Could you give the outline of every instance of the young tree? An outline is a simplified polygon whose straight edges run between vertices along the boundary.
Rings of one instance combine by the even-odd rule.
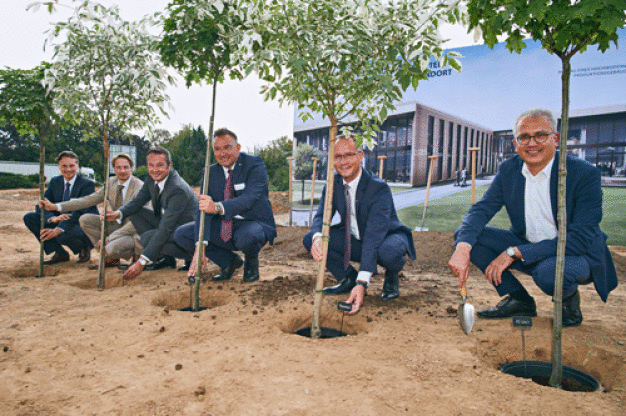
[[[409,86],[417,87],[419,81],[427,80],[428,64],[432,56],[458,70],[460,66],[452,54],[444,54],[438,28],[444,22],[456,23],[463,17],[461,2],[457,0],[409,0],[394,2],[382,0],[320,0],[313,2],[306,0],[239,0],[231,12],[246,22],[244,30],[234,34],[230,44],[240,45],[234,55],[248,58],[246,71],[255,71],[267,84],[262,90],[266,99],[278,99],[280,103],[287,102],[296,103],[299,109],[307,109],[299,115],[304,120],[311,118],[313,113],[323,114],[330,122],[328,165],[323,235],[323,259],[320,264],[315,294],[312,330],[312,336],[317,339],[320,334],[319,322],[328,240],[333,181],[334,148],[339,121],[362,120],[362,128],[369,133],[375,128],[371,121],[382,121]]]
[[[209,171],[212,149],[212,141],[216,103],[217,84],[223,81],[225,74],[229,70],[231,78],[241,78],[241,72],[237,69],[238,61],[231,54],[238,47],[228,39],[240,30],[243,19],[239,18],[240,13],[233,13],[237,1],[183,0],[173,0],[168,6],[164,18],[163,36],[159,44],[159,49],[164,63],[173,67],[184,74],[187,86],[194,82],[201,83],[207,80],[213,87],[211,112],[206,150],[203,188],[200,192],[204,195],[208,194]],[[193,311],[199,311],[199,284],[201,271],[204,260],[204,250],[199,250],[194,291]],[[203,246],[205,213],[201,212],[198,248]]]
[[[311,178],[313,171],[313,157],[319,158],[320,156],[318,150],[307,144],[302,144],[297,147],[295,153],[295,161],[294,178],[302,181],[302,186],[301,201],[304,205],[304,194],[305,180]]]
[[[285,161],[286,158],[292,154],[292,140],[286,136],[282,136],[263,147],[256,145],[252,153],[262,158],[267,168],[268,174],[268,186],[271,191],[287,191],[289,187],[289,168]]]
[[[121,132],[154,126],[159,121],[157,111],[166,116],[165,108],[169,98],[164,92],[168,82],[172,83],[173,79],[167,74],[155,50],[156,38],[148,32],[153,21],[147,16],[136,22],[122,20],[117,6],[109,7],[87,1],[77,5],[72,16],[65,22],[56,23],[51,33],[51,39],[54,50],[54,61],[45,76],[46,82],[58,92],[54,99],[54,105],[65,119],[84,125],[91,133],[101,135],[104,153],[104,184],[105,188],[104,207],[106,212],[109,191],[107,179],[110,171],[108,136],[113,127]],[[106,224],[103,220],[101,237],[98,288],[104,289],[104,247]],[[56,0],[42,3],[52,12],[57,4]]]
[[[0,71],[0,121],[12,123],[21,134],[35,134],[39,137],[40,161],[39,181],[40,199],[43,199],[45,183],[44,167],[45,163],[45,145],[59,121],[58,117],[52,105],[54,97],[54,91],[50,88],[46,88],[44,81],[44,74],[47,64],[45,63],[31,70],[5,69]],[[44,241],[40,241],[39,272],[39,277],[43,277],[44,246]],[[41,229],[44,229],[45,218],[43,207],[41,213]]]
[[[626,0],[470,0],[468,6],[470,29],[478,28],[482,30],[484,40],[492,49],[497,41],[498,36],[504,35],[508,50],[519,53],[525,48],[524,37],[530,37],[541,42],[543,48],[560,59],[562,64],[561,87],[562,100],[561,119],[561,137],[567,138],[569,115],[569,85],[571,69],[571,59],[575,54],[584,52],[589,46],[595,45],[603,52],[609,48],[611,41],[617,45],[618,35],[616,30],[626,25]],[[560,386],[562,381],[562,352],[561,345],[562,323],[562,293],[567,225],[565,193],[566,177],[566,140],[562,139],[559,145],[560,157],[559,161],[558,202],[558,237],[556,270],[554,296],[554,313],[552,363],[552,372],[549,383],[552,386]]]

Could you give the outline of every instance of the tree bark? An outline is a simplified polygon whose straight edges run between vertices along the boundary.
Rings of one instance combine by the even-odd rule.
[[[333,114],[329,116],[331,124],[329,135],[329,141],[326,189],[322,231],[322,245],[323,255],[319,267],[314,298],[314,305],[311,332],[311,338],[315,339],[320,338],[321,334],[320,323],[321,306],[323,297],[323,283],[326,266],[332,205],[334,182],[334,170],[335,148],[338,120]]]
[[[106,267],[105,252],[107,224],[106,216],[101,219],[100,247],[99,250],[99,261],[98,274],[97,287],[100,291],[105,289],[105,275]],[[104,181],[103,179],[104,193],[103,210],[106,215],[108,209],[109,185],[110,164],[109,159],[108,127],[107,123],[103,123],[103,136],[102,134],[105,164],[104,169]]]
[[[558,188],[558,208],[557,212],[558,228],[557,253],[556,264],[554,294],[553,298],[554,306],[553,336],[552,351],[552,370],[548,386],[559,387],[562,383],[562,305],[563,283],[564,266],[567,226],[566,203],[566,180],[567,170],[566,166],[568,126],[569,120],[569,89],[571,66],[569,57],[561,57],[562,63],[562,100],[561,123],[561,137],[559,145]]]

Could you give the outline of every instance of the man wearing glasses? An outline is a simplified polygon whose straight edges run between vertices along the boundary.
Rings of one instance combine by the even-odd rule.
[[[340,283],[322,290],[327,294],[341,294],[351,292],[347,302],[352,304],[351,314],[357,313],[362,305],[365,293],[372,275],[377,273],[377,263],[386,269],[381,298],[385,301],[399,297],[399,273],[406,262],[405,253],[415,260],[415,250],[410,229],[400,223],[397,217],[390,189],[387,183],[362,168],[363,152],[357,148],[353,138],[339,137],[336,142],[334,167],[337,173],[334,178],[333,197],[331,217],[338,215],[341,219],[335,224],[331,221],[327,260],[327,268]],[[320,204],[313,220],[311,229],[304,237],[303,244],[317,262],[322,261],[322,226],[326,188],[324,188]],[[359,271],[350,265],[350,261],[360,262]]]
[[[471,263],[475,264],[495,287],[499,295],[505,297],[493,308],[479,311],[478,316],[487,320],[517,316],[537,316],[535,300],[509,270],[515,269],[531,276],[541,290],[552,297],[554,290],[558,227],[557,219],[558,145],[561,136],[556,130],[556,121],[550,110],[534,109],[522,113],[515,122],[513,143],[518,155],[503,162],[497,175],[482,199],[471,207],[462,224],[455,233],[455,250],[448,264],[462,286],[467,280]],[[566,204],[567,215],[567,235],[563,289],[563,309],[562,322],[564,327],[579,326],[582,322],[578,284],[593,283],[602,300],[606,302],[608,295],[617,285],[616,272],[606,242],[606,235],[598,228],[602,217],[602,195],[599,171],[589,163],[571,156],[567,156]],[[485,226],[502,207],[506,207],[511,224],[510,231]]]

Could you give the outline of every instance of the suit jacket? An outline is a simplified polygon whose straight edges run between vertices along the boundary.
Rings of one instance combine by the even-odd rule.
[[[402,232],[407,235],[408,243],[407,252],[412,260],[416,258],[415,250],[411,230],[398,220],[390,188],[387,183],[383,181],[368,171],[362,168],[362,174],[356,192],[355,210],[359,232],[362,244],[362,253],[360,263],[360,270],[376,273],[377,269],[377,251],[384,238],[391,233]],[[345,228],[345,220],[344,216],[346,204],[343,188],[343,178],[335,172],[334,181],[331,218],[338,212],[342,217],[341,222],[333,227]],[[324,187],[320,204],[312,222],[311,231],[316,232],[322,232],[322,227],[326,188]]]
[[[65,185],[65,181],[62,175],[51,178],[49,185],[44,194],[44,198],[48,199],[51,203],[59,203],[63,202],[63,196]],[[82,198],[94,193],[95,187],[94,182],[77,173],[76,179],[70,193],[70,198]],[[94,206],[87,206],[79,209],[75,209],[68,220],[61,222],[56,226],[64,230],[68,230],[75,226],[79,226],[79,217],[85,213],[91,213],[98,214],[98,209]],[[60,215],[59,211],[46,211],[45,216],[46,220],[54,216]],[[40,212],[38,205],[35,212]]]
[[[602,218],[602,195],[600,174],[599,170],[587,162],[572,156],[567,156],[566,201],[567,230],[565,254],[573,256],[584,256],[589,264],[596,290],[605,303],[609,293],[617,286],[617,278],[612,258],[606,244],[607,237],[600,229],[599,224]],[[465,242],[473,245],[483,228],[500,209],[505,205],[511,224],[511,231],[520,238],[525,239],[526,234],[524,194],[525,190],[525,179],[521,172],[524,161],[516,155],[502,163],[499,171],[491,185],[481,200],[472,206],[458,230],[456,243]],[[557,246],[557,238],[518,246],[526,265],[530,265],[550,257],[556,256]],[[550,187],[550,197],[554,221],[558,229],[557,206],[558,165],[559,155],[557,151],[551,172]]]
[[[61,204],[61,212],[71,211],[94,206],[104,201],[104,187],[101,187],[99,190],[90,195],[81,198],[68,201]],[[137,194],[143,185],[143,181],[136,177],[131,175],[129,179],[128,187],[122,205],[134,199]],[[123,226],[109,235],[109,240],[111,241],[123,235],[133,235],[137,232],[128,218],[124,218],[122,222]],[[115,201],[117,193],[117,187],[119,183],[118,177],[114,176],[109,178],[109,196],[108,201],[111,210],[117,210],[121,206],[115,206]]]
[[[267,239],[271,245],[277,234],[274,217],[268,194],[268,180],[267,169],[263,161],[260,157],[241,152],[233,168],[233,180],[234,194],[232,199],[224,200],[224,191],[226,180],[223,167],[216,163],[209,168],[209,178],[208,195],[216,202],[222,202],[224,209],[223,219],[229,220],[236,216],[240,216],[247,220],[259,222],[263,229]],[[199,236],[199,213],[197,214],[195,227],[196,236]],[[210,221],[205,221],[205,237],[209,235]]]
[[[176,228],[193,220],[198,208],[198,200],[193,191],[184,179],[182,179],[176,171],[172,169],[166,181],[160,197],[161,207],[164,211],[160,218],[157,230],[142,254],[153,261],[157,260],[164,244],[171,239]],[[149,175],[135,198],[120,208],[123,218],[127,218],[140,211],[143,206],[150,201],[154,207],[156,199],[155,182]]]

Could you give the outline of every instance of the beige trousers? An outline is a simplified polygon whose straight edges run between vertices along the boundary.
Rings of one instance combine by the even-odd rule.
[[[109,236],[123,226],[116,221],[109,221],[107,224],[107,234],[109,241],[105,246],[105,255],[107,258],[118,259],[118,258],[129,259],[134,255],[140,255],[143,250],[140,241],[140,237],[129,222],[125,227],[129,232],[121,233],[116,233],[113,239]],[[83,214],[79,220],[80,226],[95,247],[100,238],[101,230],[100,215],[92,214]]]

